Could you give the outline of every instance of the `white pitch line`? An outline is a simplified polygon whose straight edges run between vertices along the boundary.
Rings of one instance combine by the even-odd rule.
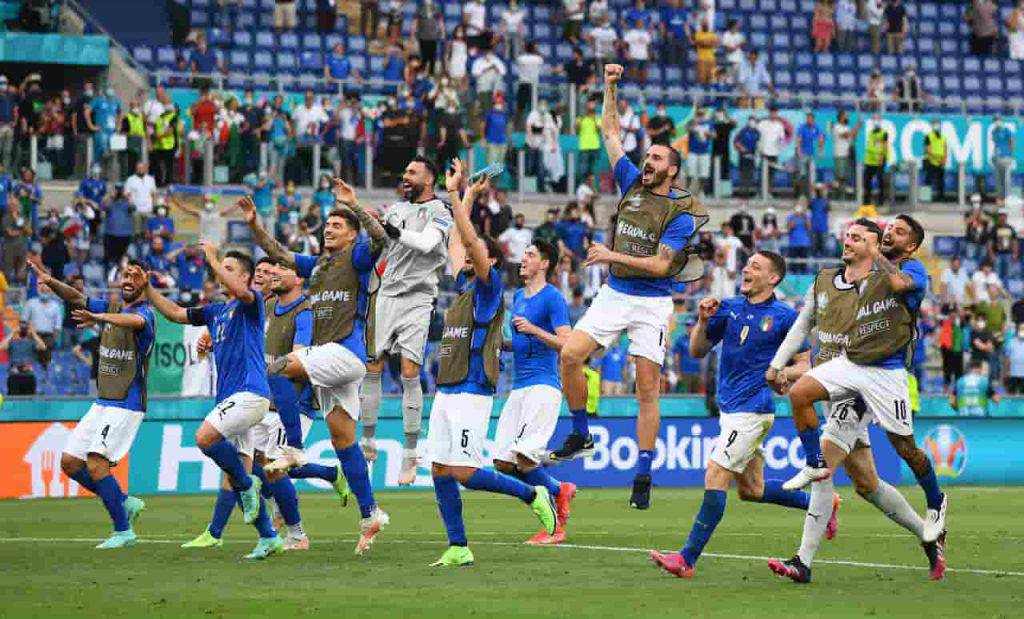
[[[866,562],[848,560],[818,559],[814,563],[840,566],[915,571],[928,571],[925,567],[897,564]],[[577,544],[562,544],[554,546],[539,546],[543,548],[552,548],[631,553],[648,553],[652,550],[648,548]],[[9,537],[0,539],[0,544],[5,543],[97,543],[104,540],[99,538],[57,538]],[[1024,572],[1001,570],[990,570],[970,568],[948,568],[946,572],[993,576],[1001,576],[1024,577]],[[705,552],[703,557],[750,561],[768,561],[771,557],[766,556]],[[180,544],[189,540],[165,538],[141,538],[138,543],[153,544]],[[390,542],[435,545],[444,544],[444,540],[405,539],[389,539]],[[313,543],[353,543],[356,538],[313,538]],[[485,542],[475,542],[475,545],[524,547],[522,542]],[[252,540],[228,539],[223,542],[229,544],[251,544]]]

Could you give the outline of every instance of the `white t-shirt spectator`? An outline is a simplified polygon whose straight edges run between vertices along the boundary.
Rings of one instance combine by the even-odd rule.
[[[709,294],[712,298],[723,299],[736,295],[736,279],[726,265],[724,266],[713,265],[711,269],[711,280]]]
[[[594,50],[594,57],[600,59],[605,60],[614,59],[616,51],[616,45],[618,41],[618,34],[610,25],[596,26],[589,35],[593,38]]]
[[[734,273],[739,270],[738,264],[739,254],[743,247],[742,241],[734,235],[727,237],[723,237],[716,242],[717,250],[725,255],[726,261],[725,266],[727,270]]]
[[[155,180],[151,175],[147,174],[141,177],[136,174],[132,174],[125,182],[124,187],[129,200],[135,207],[137,212],[147,216],[152,214],[154,209],[153,204],[153,195],[156,190]]]
[[[151,125],[155,125],[160,116],[164,113],[165,107],[158,99],[152,99],[146,101],[143,106],[143,112],[147,124]]]
[[[486,29],[486,8],[482,2],[471,2],[464,7],[463,12],[467,26],[467,36],[477,36],[483,33]]]
[[[357,133],[359,118],[355,111],[347,107],[340,111],[339,116],[341,135],[341,139],[345,141],[355,141],[357,137]]]
[[[540,72],[545,63],[545,59],[538,54],[524,53],[518,56],[516,60],[516,66],[518,74],[519,83],[523,83],[539,85],[540,79]]]
[[[564,15],[567,21],[575,21],[582,22],[585,17],[584,0],[563,0]]]
[[[945,299],[960,306],[964,305],[966,294],[966,287],[970,280],[967,270],[961,266],[959,270],[955,273],[948,267],[942,272],[941,279],[943,286]]]
[[[867,21],[870,26],[881,26],[884,15],[884,8],[882,0],[867,0],[866,7]]]
[[[293,121],[295,125],[296,134],[300,136],[317,134],[320,124],[328,121],[328,117],[326,113],[320,105],[316,104],[308,107],[304,104],[296,108],[293,114]]]
[[[523,24],[526,16],[526,12],[524,8],[520,6],[515,10],[508,8],[503,11],[501,18],[502,29],[506,33],[521,34],[523,30]]]
[[[987,303],[993,301],[989,289],[990,286],[1002,287],[1002,283],[999,277],[994,271],[987,274],[982,270],[977,270],[970,279],[973,285],[975,298],[977,302],[982,302]]]
[[[603,17],[610,16],[610,8],[608,0],[592,0],[589,5],[589,19],[590,23],[595,24],[599,23]]]
[[[758,128],[761,134],[759,144],[762,155],[775,157],[779,156],[785,144],[785,127],[781,121],[770,118],[765,118],[759,123]]]
[[[503,84],[503,78],[507,71],[505,64],[500,58],[493,53],[488,53],[477,60],[472,66],[472,73],[477,82],[477,91],[481,93],[489,92],[493,92],[501,88]]]
[[[831,133],[833,140],[833,155],[837,158],[844,158],[848,156],[850,152],[852,131],[848,124],[837,121],[831,125]]]
[[[626,32],[624,39],[628,47],[628,59],[636,61],[645,61],[649,60],[649,50],[652,39],[651,33],[645,29],[633,28]]]
[[[743,62],[744,57],[742,47],[745,42],[745,38],[743,34],[739,32],[727,31],[722,35],[722,47],[727,50],[731,48],[733,50],[727,52],[726,58],[726,62],[730,64],[737,65]]]
[[[638,137],[641,129],[641,125],[638,117],[632,108],[627,108],[625,112],[620,115],[620,131],[622,138],[622,142],[623,150],[627,153],[632,153],[638,146]]]
[[[576,196],[577,204],[581,210],[585,205],[592,204],[597,193],[586,183],[581,183],[576,190]]]
[[[512,263],[521,263],[524,254],[528,247],[532,244],[533,238],[533,231],[526,227],[518,229],[513,226],[505,230],[498,238],[499,243],[504,244],[507,248],[508,255],[507,256],[508,261]]]

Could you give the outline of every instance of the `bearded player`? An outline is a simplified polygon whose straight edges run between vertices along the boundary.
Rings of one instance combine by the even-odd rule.
[[[664,144],[651,146],[646,153],[642,172],[636,168],[623,151],[618,114],[617,85],[624,69],[621,65],[605,64],[605,89],[602,116],[602,136],[622,197],[617,207],[616,224],[611,248],[595,242],[588,251],[586,264],[607,264],[611,268],[608,282],[601,287],[588,310],[576,325],[562,349],[560,363],[563,392],[572,416],[572,430],[561,448],[551,453],[551,459],[566,460],[584,457],[594,452],[586,414],[587,386],[583,370],[584,362],[599,348],[609,348],[625,331],[629,340],[629,353],[636,363],[636,392],[639,408],[637,424],[638,460],[629,505],[637,509],[648,509],[652,482],[651,469],[660,420],[659,400],[661,367],[664,363],[666,335],[673,310],[671,287],[674,277],[685,265],[685,248],[707,218],[702,206],[687,191],[672,187],[680,168],[680,154]]]

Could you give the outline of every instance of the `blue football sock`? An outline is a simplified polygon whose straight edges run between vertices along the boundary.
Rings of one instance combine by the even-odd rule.
[[[346,448],[336,451],[343,473],[347,479],[350,488],[357,498],[361,515],[364,519],[371,515],[376,504],[371,485],[366,461],[362,450],[356,443]]]
[[[221,488],[218,493],[214,508],[213,514],[208,529],[213,537],[220,539],[237,502],[237,495],[234,491]]]
[[[654,454],[654,450],[640,450],[636,467],[636,475],[650,475],[651,471]]]
[[[440,513],[445,526],[450,546],[464,546],[468,544],[462,513],[462,503],[459,486],[455,479],[450,477],[437,477],[433,478],[434,488]]]
[[[477,469],[473,474],[464,484],[467,488],[499,493],[517,497],[526,502],[531,502],[535,497],[534,489],[518,479],[489,470]]]
[[[96,483],[89,474],[87,470],[87,467],[83,466],[75,473],[70,477],[84,488],[95,494],[98,494]]]
[[[804,450],[807,466],[818,468],[824,467],[825,465],[820,446],[820,433],[818,428],[809,428],[799,432],[798,435]]]
[[[520,479],[530,486],[543,486],[547,488],[552,496],[555,497],[559,495],[561,486],[560,482],[549,474],[544,466],[539,466],[527,472],[516,469],[516,477]]]
[[[943,496],[938,484],[936,476],[929,462],[929,470],[927,474],[916,478],[919,484],[925,493],[928,509],[939,510],[941,507]]]
[[[112,474],[107,476],[95,482],[97,493],[103,502],[105,507],[113,522],[114,530],[118,532],[128,531],[130,527],[126,513],[123,504],[124,496],[118,483]]]
[[[723,516],[725,511],[727,494],[724,490],[708,490],[704,492],[703,502],[681,554],[690,566],[694,566]]]
[[[268,385],[276,408],[285,431],[286,441],[289,446],[301,449],[302,445],[301,414],[299,406],[299,395],[296,391],[295,383],[281,375],[267,376]]]
[[[279,509],[284,520],[287,525],[293,526],[301,522],[301,518],[296,490],[290,478],[284,477],[267,483],[266,488],[269,488],[271,495],[276,501]]]
[[[229,477],[232,487],[237,490],[249,490],[252,482],[235,447],[225,439],[223,439],[203,450],[204,454],[215,462]]]
[[[257,530],[261,538],[269,538],[276,537],[277,535],[267,509],[266,504],[262,496],[259,497],[260,505],[258,515],[253,525]],[[240,491],[233,491],[239,503],[241,503]]]
[[[585,408],[581,409],[571,409],[570,413],[572,417],[572,431],[585,436],[589,434],[589,425],[586,410]]]
[[[333,484],[337,479],[337,468],[334,466],[329,466],[313,463],[309,463],[300,467],[294,468],[289,471],[289,477],[296,479],[310,479],[308,478],[321,479]]]
[[[801,510],[805,510],[809,507],[810,497],[809,492],[801,491],[787,491],[782,488],[783,482],[779,480],[765,480],[761,499],[758,502],[775,504],[787,507],[796,508]]]

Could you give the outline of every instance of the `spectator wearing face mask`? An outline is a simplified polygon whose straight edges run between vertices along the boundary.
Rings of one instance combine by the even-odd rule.
[[[736,194],[745,197],[753,196],[755,192],[755,179],[757,156],[760,138],[760,133],[757,120],[754,116],[750,116],[746,125],[739,130],[733,140],[733,146],[738,155],[739,167],[738,185]]]
[[[1000,117],[996,116],[993,120],[991,135],[993,150],[991,158],[995,179],[997,203],[1001,205],[1007,197],[1009,182],[1009,172],[1012,168],[1015,142],[1013,129]]]
[[[781,246],[782,232],[778,222],[776,210],[772,207],[768,207],[762,216],[761,222],[755,230],[755,239],[757,248],[780,253]]]
[[[22,311],[21,320],[30,322],[32,331],[45,343],[45,348],[37,351],[37,358],[41,366],[46,370],[51,358],[51,353],[57,343],[57,336],[61,333],[64,311],[63,304],[45,284],[40,283],[37,288],[38,294],[26,302]]]
[[[928,97],[923,90],[921,77],[917,74],[915,65],[910,65],[906,70],[903,76],[898,78],[896,84],[896,97],[899,102],[899,108],[902,111],[915,112],[920,112],[922,101]]]
[[[145,232],[147,219],[152,216],[154,208],[154,200],[156,189],[155,179],[148,172],[148,165],[140,161],[135,165],[135,173],[125,181],[124,186],[125,192],[134,208],[135,230],[139,232]]]
[[[104,234],[103,238],[104,252],[104,258],[108,267],[118,264],[130,245],[135,229],[133,215],[135,208],[126,192],[123,184],[119,183],[115,185],[113,193],[105,199],[103,204],[104,218]]]
[[[131,104],[128,110],[122,117],[120,130],[126,137],[126,147],[119,155],[119,163],[122,175],[127,176],[129,171],[133,171],[138,162],[141,161],[143,151],[145,147],[146,123],[141,107],[140,101],[136,99]]]
[[[8,355],[8,366],[7,395],[33,395],[36,391],[37,382],[33,367],[36,355],[46,352],[46,344],[35,331],[32,322],[22,319],[17,329],[12,330],[0,343],[0,351],[6,351]]]
[[[970,347],[971,361],[985,364],[986,368],[986,373],[991,376],[995,369],[992,362],[996,360],[995,354],[997,349],[995,339],[989,328],[984,316],[976,315],[971,322],[970,337]]]
[[[497,240],[506,251],[506,270],[508,281],[513,282],[518,281],[519,267],[525,252],[533,240],[533,231],[525,225],[525,216],[521,213],[516,213],[513,221],[513,225],[500,234]]]
[[[511,137],[511,128],[508,115],[505,110],[505,103],[499,100],[495,102],[492,108],[485,116],[479,132],[484,137],[486,152],[487,164],[504,162],[507,150]]]
[[[168,202],[171,207],[195,218],[198,222],[199,238],[211,240],[216,243],[223,243],[226,237],[226,229],[227,225],[225,217],[235,208],[233,204],[228,204],[218,210],[215,196],[205,194],[202,198],[202,206],[198,207],[168,195]]]
[[[175,233],[175,222],[169,215],[169,211],[165,199],[158,197],[154,211],[154,216],[149,219],[147,223],[147,233],[149,237],[154,238],[158,236],[163,238],[165,242],[169,242],[173,240]]]

